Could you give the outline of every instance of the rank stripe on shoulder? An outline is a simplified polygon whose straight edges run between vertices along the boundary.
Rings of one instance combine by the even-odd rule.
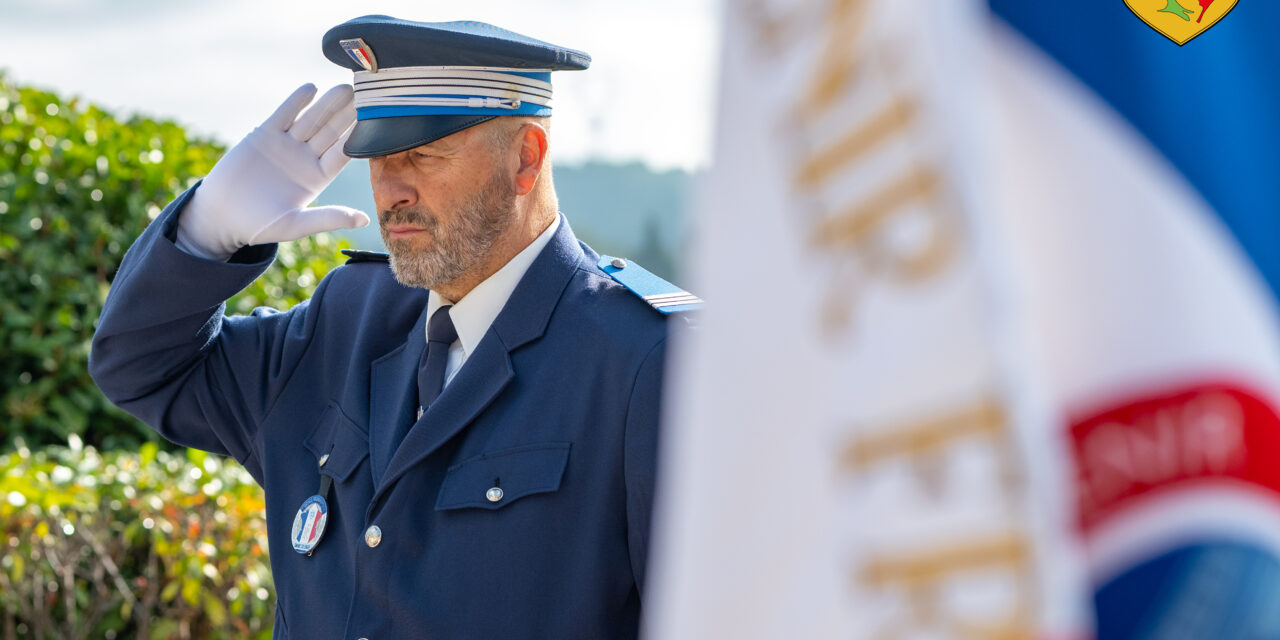
[[[644,299],[652,305],[656,307],[674,306],[679,304],[698,303],[703,302],[700,298],[692,294],[686,293],[678,293],[676,294],[666,294],[645,296]]]
[[[703,304],[702,299],[653,274],[639,265],[617,257],[602,255],[598,263],[599,268],[660,312],[667,314],[699,310]]]

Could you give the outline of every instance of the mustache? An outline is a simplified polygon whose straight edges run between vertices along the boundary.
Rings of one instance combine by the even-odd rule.
[[[383,210],[378,213],[380,225],[385,226],[390,224],[419,226],[433,231],[440,225],[437,216],[425,207],[416,206],[393,210]]]

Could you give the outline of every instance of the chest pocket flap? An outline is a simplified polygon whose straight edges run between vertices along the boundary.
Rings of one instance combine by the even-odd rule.
[[[315,456],[318,462],[323,456],[328,455],[326,462],[319,470],[321,474],[330,476],[337,482],[345,482],[368,455],[368,442],[366,434],[346,417],[335,403],[330,403],[319,420],[316,427],[304,443],[305,447]]]
[[[451,467],[443,481],[435,508],[437,511],[464,508],[498,509],[525,496],[557,491],[568,461],[570,442],[553,442],[535,444],[485,453],[478,457],[463,461]]]

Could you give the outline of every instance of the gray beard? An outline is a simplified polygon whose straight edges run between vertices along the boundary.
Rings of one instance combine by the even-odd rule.
[[[383,213],[381,234],[390,256],[390,263],[395,279],[406,286],[430,289],[457,279],[482,260],[515,219],[515,195],[500,172],[496,172],[478,193],[461,205],[448,224],[442,224],[438,217],[424,206],[420,205]],[[387,238],[386,224],[411,224],[421,226],[432,236],[432,248],[416,251],[408,241]]]

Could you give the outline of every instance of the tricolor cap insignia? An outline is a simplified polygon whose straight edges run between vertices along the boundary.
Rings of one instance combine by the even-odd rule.
[[[370,46],[361,38],[339,40],[339,44],[345,50],[347,54],[367,71],[372,72],[378,72],[377,60]]]

